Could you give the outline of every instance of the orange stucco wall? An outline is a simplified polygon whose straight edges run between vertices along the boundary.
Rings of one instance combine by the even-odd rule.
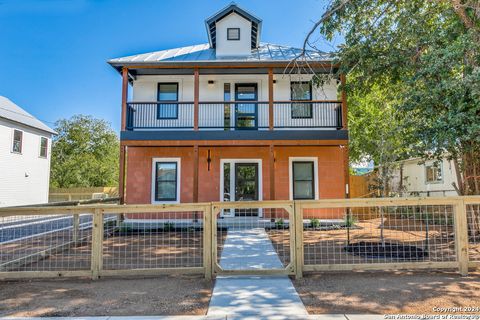
[[[345,193],[345,163],[344,158],[345,154],[339,146],[279,146],[274,148],[275,188],[275,200],[289,200],[289,157],[318,157],[319,199],[334,198],[343,198]],[[181,158],[181,182],[180,199],[182,203],[193,202],[193,163],[194,152],[193,147],[128,147],[126,167],[126,186],[125,203],[130,204],[146,204],[151,203],[152,163],[152,158]],[[264,201],[270,199],[269,147],[263,146],[242,147],[199,147],[199,184],[198,201],[203,202],[216,201],[220,200],[220,159],[262,159],[262,180],[263,188],[262,192]],[[211,160],[209,169],[207,160],[209,150]]]

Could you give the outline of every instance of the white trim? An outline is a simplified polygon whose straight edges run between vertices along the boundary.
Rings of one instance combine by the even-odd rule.
[[[319,186],[318,165],[318,158],[316,157],[289,157],[289,199],[293,201],[293,162],[298,161],[310,161],[314,163],[314,184],[315,200],[319,200]]]
[[[224,188],[224,164],[229,162],[231,166],[230,171],[230,187],[231,193],[235,191],[235,180],[234,182],[235,174],[234,165],[237,163],[258,163],[258,201],[263,201],[263,180],[262,159],[220,159],[220,201],[225,201],[223,192]],[[230,194],[230,201],[235,201],[235,194]],[[223,217],[233,216],[233,212],[232,209],[230,215],[228,215],[221,213]],[[262,210],[259,208],[259,217],[263,216]]]
[[[423,172],[424,176],[424,182],[426,186],[433,184],[433,185],[438,184],[443,184],[444,182],[444,175],[443,162],[443,158],[442,161],[438,161],[437,163],[440,170],[441,178],[441,180],[432,181],[428,181],[427,178],[427,167],[433,166],[435,165],[435,161],[429,161],[425,163],[424,164]]]
[[[151,179],[151,204],[165,204],[180,203],[180,196],[181,192],[180,191],[181,185],[180,181],[181,177],[181,158],[152,158],[152,166],[151,170],[152,174]],[[176,162],[177,164],[177,186],[176,190],[177,192],[176,197],[177,201],[156,201],[155,198],[155,178],[156,174],[155,169],[155,163],[157,163],[158,162]]]

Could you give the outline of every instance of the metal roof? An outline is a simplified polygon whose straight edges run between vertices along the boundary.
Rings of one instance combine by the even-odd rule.
[[[235,13],[246,19],[250,21],[252,25],[251,38],[251,48],[257,48],[260,43],[260,34],[261,30],[262,20],[245,10],[239,7],[236,3],[232,2],[227,6],[205,20],[205,23],[209,40],[210,47],[215,48],[216,46],[216,23],[232,13]]]
[[[108,63],[115,67],[131,65],[163,65],[179,65],[191,63],[199,63],[218,64],[231,62],[234,63],[245,63],[286,62],[290,62],[302,53],[302,49],[291,47],[267,43],[260,43],[259,47],[252,50],[251,54],[247,56],[231,57],[224,57],[220,58],[216,57],[215,49],[211,48],[209,44],[202,44],[152,52],[117,58],[109,60]],[[333,58],[332,54],[318,51],[307,50],[305,54],[305,60],[311,62],[330,62]]]
[[[14,103],[6,97],[0,96],[0,118],[2,118],[22,124],[31,127],[54,134],[57,133],[52,129],[36,118]]]

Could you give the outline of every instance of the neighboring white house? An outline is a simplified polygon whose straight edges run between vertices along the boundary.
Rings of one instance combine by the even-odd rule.
[[[0,96],[0,206],[11,206],[44,203],[48,202],[52,135],[56,134],[53,130],[5,97]]]
[[[452,183],[456,182],[456,173],[453,161],[445,159],[437,162],[433,161],[427,161],[423,163],[421,158],[412,158],[400,162],[399,168],[395,170],[393,179],[392,180],[392,190],[397,190],[400,185],[401,176],[403,176],[403,180],[404,194],[407,196],[444,196],[453,196],[457,195]],[[400,166],[403,166],[403,173],[401,173]]]

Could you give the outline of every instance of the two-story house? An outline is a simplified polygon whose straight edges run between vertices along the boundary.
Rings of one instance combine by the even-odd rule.
[[[55,133],[53,130],[7,98],[0,95],[0,207],[5,206],[27,205],[44,203],[48,201],[52,137]]]
[[[310,51],[296,64],[290,63],[303,51],[297,48],[261,42],[262,20],[232,3],[205,20],[208,43],[113,59],[108,62],[123,76],[121,125],[120,194],[126,204],[189,203],[193,202],[298,199],[344,198],[348,189],[348,138],[345,95],[337,90],[343,78],[335,78],[320,87],[311,81],[314,74],[329,73],[337,68],[327,54]],[[127,101],[130,84],[133,90],[131,101]]]

